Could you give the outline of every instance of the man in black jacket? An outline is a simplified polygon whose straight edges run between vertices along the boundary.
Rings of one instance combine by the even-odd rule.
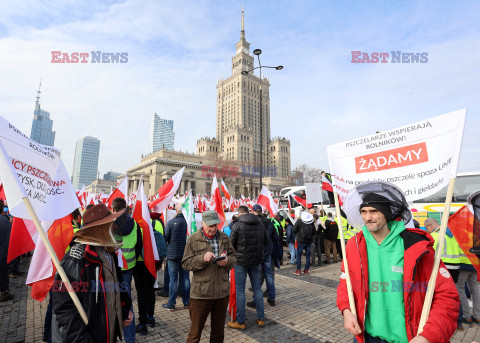
[[[187,238],[187,223],[181,210],[181,205],[177,204],[177,213],[174,219],[170,220],[167,224],[165,232],[165,240],[167,243],[167,256],[168,270],[170,279],[169,286],[169,301],[161,306],[167,310],[171,311],[175,311],[176,300],[178,293],[178,283],[184,284],[182,298],[184,308],[189,308],[190,292],[190,285],[189,272],[183,269],[181,265],[181,261],[183,257]]]
[[[237,209],[239,216],[237,222],[233,225],[230,237],[232,244],[238,255],[237,263],[234,268],[235,274],[236,296],[236,301],[237,309],[235,322],[228,322],[227,325],[232,328],[245,330],[245,288],[247,273],[249,277],[252,285],[257,314],[257,324],[262,328],[265,324],[264,307],[263,298],[260,286],[260,278],[261,264],[264,259],[264,248],[268,243],[267,233],[264,226],[255,214],[250,214],[246,206],[241,206]]]
[[[13,297],[9,290],[9,275],[8,270],[7,257],[11,227],[10,221],[3,215],[4,207],[4,203],[0,199],[0,302],[6,301],[14,298]]]
[[[57,272],[52,289],[52,306],[53,310],[52,327],[52,342],[95,342],[110,343],[122,338],[122,332],[121,328],[129,325],[133,318],[133,314],[130,310],[132,304],[122,277],[115,251],[119,246],[112,234],[112,226],[115,219],[121,215],[123,211],[112,214],[104,204],[97,204],[85,211],[83,218],[83,228],[75,232],[73,239],[75,243],[62,260],[61,264],[88,317],[88,325],[85,325],[69,294]]]
[[[301,276],[301,258],[304,249],[305,251],[306,262],[304,272],[305,274],[309,274],[310,258],[310,254],[311,244],[313,240],[315,233],[314,219],[312,215],[308,211],[304,211],[296,222],[294,226],[294,234],[296,235],[297,245],[297,270],[293,273]]]

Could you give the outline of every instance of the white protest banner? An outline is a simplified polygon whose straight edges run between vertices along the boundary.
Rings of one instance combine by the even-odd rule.
[[[321,202],[323,202],[322,191],[322,183],[305,183],[306,189],[306,203],[309,204]]]
[[[431,118],[376,134],[328,146],[327,150],[333,183],[340,198],[344,198],[352,188],[361,183],[368,181],[386,181],[394,184],[404,191],[408,202],[432,195],[448,185],[449,179],[456,177],[458,163],[466,116],[466,108],[454,112]]]
[[[54,220],[64,217],[80,206],[79,202],[61,159],[61,153],[58,149],[40,144],[30,139],[6,120],[0,116],[0,165],[0,174],[3,182],[8,203],[11,214],[15,217],[30,219],[31,217],[25,204],[22,200],[27,195],[39,219],[43,221]]]

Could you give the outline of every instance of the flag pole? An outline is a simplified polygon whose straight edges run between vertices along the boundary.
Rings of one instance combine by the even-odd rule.
[[[76,293],[74,292],[70,282],[62,267],[58,258],[46,234],[34,209],[28,197],[23,197],[22,199],[35,225],[40,237],[42,240],[62,280],[65,285],[67,290],[73,301],[85,325],[88,325],[88,318],[78,298]]]
[[[437,244],[435,252],[435,256],[434,263],[428,285],[421,316],[418,329],[417,334],[418,335],[423,332],[423,329],[428,319],[431,308],[438,272],[439,267],[441,259],[441,253],[444,247],[446,230],[449,217],[450,208],[452,200],[455,182],[457,180],[454,178],[450,178],[447,192],[445,205],[443,211]]]
[[[350,310],[356,317],[356,310],[354,297],[353,293],[351,280],[349,272],[346,250],[343,231],[343,227],[342,222],[338,195],[336,191],[334,191],[334,196],[336,211],[337,220],[337,224],[339,228],[341,248],[342,252],[344,268],[346,277],[347,290],[350,308]]]

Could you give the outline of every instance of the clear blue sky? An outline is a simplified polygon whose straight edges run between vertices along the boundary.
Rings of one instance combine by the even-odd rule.
[[[215,135],[216,85],[218,78],[230,76],[230,64],[240,33],[241,6],[244,5],[246,37],[252,48],[262,48],[262,63],[269,65],[284,65],[283,71],[267,71],[270,82],[272,136],[284,136],[292,141],[292,167],[302,164],[328,169],[326,150],[327,145],[399,126],[466,107],[468,112],[459,171],[480,171],[480,101],[478,97],[480,69],[478,58],[480,54],[480,1],[418,1],[297,1],[108,1],[96,2],[60,1],[2,1],[0,8],[0,114],[27,134],[30,130],[38,81],[43,78],[41,104],[52,116],[57,133],[55,145],[62,150],[67,169],[71,174],[76,140],[87,134],[101,139],[100,173],[112,170],[122,172],[140,162],[140,154],[147,152],[150,123],[154,113],[175,121],[175,148],[193,153],[197,138]],[[370,52],[428,52],[428,64],[351,64],[351,50]],[[67,52],[128,52],[128,64],[51,64],[51,50]]]

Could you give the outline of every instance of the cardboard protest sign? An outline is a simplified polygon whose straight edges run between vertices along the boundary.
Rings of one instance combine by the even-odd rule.
[[[58,149],[40,144],[32,140],[3,118],[0,116],[0,173],[11,214],[15,217],[30,219],[30,215],[22,199],[27,196],[40,220],[53,220],[65,217],[80,205],[62,161],[61,160],[61,153]]]
[[[306,203],[309,204],[321,202],[323,202],[322,191],[322,183],[307,183],[305,184],[306,188]]]
[[[395,184],[404,191],[408,201],[419,199],[434,194],[446,186],[451,178],[456,177],[458,163],[466,116],[466,109],[460,110],[383,132],[332,145],[327,147],[328,156],[333,183],[340,198],[344,198],[352,188],[361,183],[368,181],[385,181]]]

